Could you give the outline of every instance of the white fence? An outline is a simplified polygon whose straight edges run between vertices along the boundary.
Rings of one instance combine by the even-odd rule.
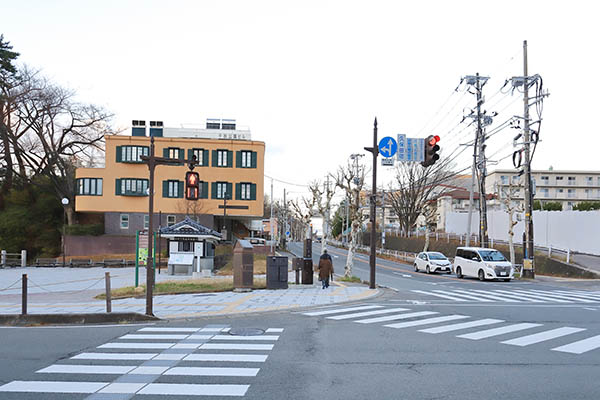
[[[534,229],[535,246],[568,249],[579,252],[600,255],[600,211],[534,211],[533,215]],[[488,216],[488,234],[490,239],[508,241],[508,214],[504,211],[489,211]],[[451,212],[446,215],[446,222],[445,231],[461,235],[467,233],[468,213],[461,213]],[[520,221],[514,228],[514,243],[521,243],[524,230],[524,221]],[[479,213],[473,212],[471,232],[477,235],[479,224]]]

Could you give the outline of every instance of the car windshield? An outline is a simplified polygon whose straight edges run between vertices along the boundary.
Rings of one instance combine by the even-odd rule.
[[[479,251],[483,260],[486,261],[506,261],[505,257],[499,251],[495,250],[481,250],[483,251]]]
[[[446,260],[446,258],[443,254],[439,253],[428,253],[430,261],[431,260]]]

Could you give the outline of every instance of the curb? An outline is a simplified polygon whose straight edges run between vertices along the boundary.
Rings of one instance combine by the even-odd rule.
[[[0,315],[0,325],[9,326],[49,325],[64,324],[88,324],[111,323],[125,323],[143,321],[159,321],[159,318],[138,313],[87,313],[85,314],[28,314],[24,315],[20,314],[8,314]]]

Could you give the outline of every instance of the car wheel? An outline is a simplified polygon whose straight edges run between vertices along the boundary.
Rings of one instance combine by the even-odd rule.
[[[481,268],[478,272],[478,277],[480,281],[484,281],[485,279],[485,275],[483,270]]]
[[[428,274],[432,273],[430,271],[430,268],[428,264],[426,267],[426,273]]]
[[[415,262],[414,267],[414,271],[417,272],[419,271],[417,264]]]
[[[463,277],[461,267],[457,267],[456,272],[456,274],[457,278],[462,279]]]

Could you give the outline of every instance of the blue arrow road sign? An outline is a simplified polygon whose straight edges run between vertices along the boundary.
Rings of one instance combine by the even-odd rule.
[[[393,157],[397,150],[397,142],[393,138],[388,136],[381,139],[379,143],[379,152],[382,156],[387,157]]]

